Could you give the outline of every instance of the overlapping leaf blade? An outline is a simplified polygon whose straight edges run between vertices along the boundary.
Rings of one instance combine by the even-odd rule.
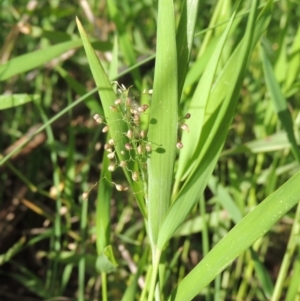
[[[204,258],[183,280],[173,292],[168,301],[189,301],[208,284],[228,265],[239,255],[253,244],[259,238],[267,232],[272,226],[276,222],[293,207],[295,206],[300,199],[300,187],[298,184],[300,180],[300,171],[273,193],[259,205],[231,230]]]
[[[256,8],[257,2],[253,2],[252,9],[252,15],[249,19],[246,33],[238,52],[234,52],[235,58],[235,65],[227,64],[223,74],[226,73],[226,68],[230,69],[230,77],[222,78],[221,84],[224,85],[225,80],[227,89],[221,92],[228,94],[219,111],[215,110],[213,114],[209,115],[209,119],[204,125],[202,141],[198,142],[203,146],[195,157],[194,167],[178,195],[176,200],[170,209],[163,225],[158,242],[159,248],[163,248],[165,244],[169,239],[177,228],[184,220],[197,201],[199,195],[204,189],[216,163],[227,134],[227,131],[231,121],[239,94],[239,91],[242,84],[245,68],[249,58],[250,52],[253,46],[253,39],[252,35],[254,31],[253,25],[262,33],[265,27],[262,27],[262,23],[266,25],[265,19],[269,19],[271,4],[270,0],[269,5],[261,15],[258,20],[254,19],[256,12]],[[233,73],[232,69],[236,70]]]
[[[148,196],[149,230],[150,238],[154,246],[156,243],[161,224],[170,205],[170,199],[174,165],[177,135],[177,105],[178,101],[177,68],[177,61],[175,27],[173,0],[158,1],[157,49],[152,102],[151,109],[148,139],[152,144],[152,152],[148,162]]]
[[[125,149],[125,145],[127,142],[125,134],[128,130],[124,121],[123,123],[123,117],[120,111],[116,112],[110,109],[110,106],[113,105],[117,97],[107,76],[87,37],[87,36],[79,20],[77,18],[77,25],[79,30],[89,63],[91,70],[97,86],[103,107],[103,110],[105,115],[106,121],[109,126],[109,133],[114,140],[116,145],[115,149],[119,158],[122,158],[122,160],[128,160],[129,164],[128,170],[133,170],[136,168],[133,162],[129,160],[129,155],[126,151],[122,156],[121,151]],[[125,174],[129,183],[136,195],[139,206],[144,216],[146,216],[146,212],[143,197],[141,193],[142,188],[141,180],[136,182],[132,180],[127,169],[124,169]]]

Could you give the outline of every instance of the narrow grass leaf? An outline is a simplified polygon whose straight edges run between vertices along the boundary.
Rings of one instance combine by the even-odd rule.
[[[149,233],[152,244],[156,245],[157,236],[170,204],[170,198],[177,139],[177,104],[178,100],[176,40],[175,33],[175,25],[173,4],[172,0],[158,1],[157,49],[154,79],[153,95],[151,105],[150,119],[148,140],[152,145],[152,152],[148,161],[148,193]]]
[[[107,171],[110,163],[108,158],[104,152],[103,156],[102,163],[103,164],[100,175],[96,205],[96,231],[97,239],[96,237],[97,254],[99,255],[103,252],[105,247],[107,247],[110,243],[110,235],[111,237],[110,228],[110,204],[112,193],[112,188],[110,184],[111,178],[111,173]]]
[[[290,89],[291,89],[299,74],[300,68],[300,63],[299,65],[300,57],[300,27],[298,27],[298,29],[293,41],[291,48],[291,52],[289,53],[288,60],[288,69],[287,76],[284,82],[284,93],[288,93]]]
[[[183,280],[170,296],[169,301],[189,301],[206,286],[227,266],[239,255],[252,245],[255,241],[261,237],[283,216],[299,202],[300,198],[300,187],[298,184],[300,180],[300,171],[289,180],[260,204],[250,213],[243,218],[203,259]]]
[[[184,152],[179,159],[179,165],[176,177],[175,189],[179,186],[179,181],[186,177],[189,173],[197,160],[202,149],[208,138],[212,138],[211,131],[211,127],[214,123],[222,102],[228,95],[228,89],[230,89],[230,85],[235,84],[233,78],[236,78],[237,68],[237,64],[241,59],[240,55],[242,44],[241,42],[237,47],[228,61],[227,65],[223,69],[215,83],[214,87],[210,93],[209,98],[206,105],[204,119],[204,126],[209,120],[212,124],[208,126],[208,130],[202,129],[196,130],[195,137],[191,137],[192,132],[183,134],[183,140],[185,145],[185,140],[190,140],[189,145],[193,140],[192,151],[184,156]],[[269,1],[261,12],[256,21],[253,37],[251,50],[253,49],[261,35],[267,27],[270,20],[270,15],[272,7],[272,1]],[[196,102],[203,97],[200,90],[198,100],[195,96],[190,106],[195,112],[197,117],[197,112],[204,109]],[[191,129],[195,128],[198,129],[198,119],[196,118],[197,125],[193,125],[193,113],[189,124]],[[198,140],[200,136],[201,141]],[[204,92],[206,89],[204,86]],[[204,77],[204,74],[201,79]]]
[[[184,90],[189,88],[194,84],[198,83],[200,78],[204,71],[206,67],[208,62],[212,56],[220,39],[220,36],[218,36],[213,38],[206,48],[202,55],[195,61],[188,71],[188,72],[185,79],[184,86]]]
[[[149,247],[144,250],[140,259],[138,263],[138,268],[135,274],[133,275],[132,275],[126,290],[123,295],[121,301],[130,301],[135,299],[137,289],[138,285],[140,279],[139,278],[144,270],[148,268],[147,264],[149,253]]]
[[[226,210],[234,222],[234,223],[238,223],[242,218],[242,214],[236,203],[234,201],[229,193],[221,183],[218,183],[217,178],[212,176],[209,181],[208,185],[211,190],[213,193],[218,199],[218,201],[222,207],[222,208]]]
[[[112,59],[109,68],[109,79],[113,79],[118,77],[118,62],[119,54],[118,39],[116,34],[114,37],[114,40],[112,54]]]
[[[231,122],[239,95],[239,91],[242,85],[245,69],[250,55],[252,40],[252,35],[254,28],[256,11],[257,1],[253,1],[252,6],[251,13],[249,18],[245,36],[242,42],[242,46],[236,56],[235,67],[235,72],[230,78],[226,78],[227,87],[226,90],[227,96],[223,102],[219,111],[210,117],[210,122],[205,123],[203,129],[205,140],[203,136],[200,142],[203,147],[199,151],[195,159],[194,167],[183,186],[169,211],[161,230],[159,240],[158,247],[163,248],[165,244],[169,239],[177,228],[184,220],[197,201],[198,197],[203,191],[217,161],[227,134],[228,129]]]
[[[52,59],[56,58],[67,51],[74,48],[81,47],[82,43],[80,39],[75,40],[62,43],[29,53],[20,56],[12,59],[5,63],[0,66],[0,82],[10,78],[15,75],[28,71],[43,65],[48,62]]]
[[[294,257],[295,252],[299,252],[300,229],[300,203],[299,201],[297,208],[294,218],[293,225],[289,236],[288,243],[286,247],[286,251],[282,260],[279,272],[277,276],[274,291],[271,300],[274,301],[279,301],[284,293],[283,293],[287,276],[289,272],[289,269],[294,262]]]
[[[191,159],[195,154],[197,147],[197,142],[199,141],[204,120],[204,115],[206,111],[206,107],[209,100],[211,89],[218,64],[225,43],[232,24],[235,18],[237,11],[235,11],[232,16],[216,48],[208,63],[202,76],[197,86],[196,90],[194,94],[189,108],[189,112],[192,116],[188,123],[189,124],[190,132],[189,133],[185,132],[183,133],[182,140],[184,147],[180,153],[180,157],[179,161],[178,168],[176,175],[176,181],[175,188],[179,182],[186,174],[190,172],[194,165]]]
[[[293,121],[287,105],[287,101],[284,97],[279,85],[275,77],[273,69],[271,64],[267,56],[263,46],[261,48],[261,54],[263,66],[264,73],[267,87],[270,94],[271,99],[273,103],[275,111],[279,118],[283,127],[287,134],[288,139],[291,145],[292,152],[299,164],[300,162],[300,153],[298,145],[296,139],[294,135]]]
[[[26,241],[26,239],[23,235],[19,240],[12,245],[4,254],[0,254],[0,266],[11,260],[14,256],[22,250]]]
[[[114,22],[117,28],[119,40],[120,40],[120,47],[124,56],[125,60],[129,67],[130,66],[135,65],[136,61],[135,53],[133,48],[133,44],[128,33],[128,30],[126,30],[126,25],[123,21],[123,16],[119,13],[120,11],[117,7],[114,0],[111,0],[107,2],[107,3],[110,16]],[[141,88],[141,79],[139,71],[139,69],[132,69],[131,73],[134,79],[134,82],[137,88]]]
[[[289,284],[285,298],[286,301],[296,301],[297,296],[299,296],[299,292],[300,274],[300,252],[298,251],[297,255],[291,276],[291,281]]]
[[[176,40],[178,58],[177,56],[178,68],[179,72],[178,73],[178,93],[179,97],[180,97],[185,80],[189,62],[191,50],[194,39],[194,34],[197,17],[198,12],[199,0],[184,0],[182,6],[179,24],[178,26]]]
[[[15,94],[11,95],[1,95],[0,98],[0,110],[8,109],[11,108],[23,105],[32,101],[35,101],[40,99],[40,95],[19,94],[18,94]]]
[[[35,294],[39,297],[44,300],[49,298],[52,297],[51,293],[45,286],[41,278],[34,273],[24,267],[20,266],[15,263],[11,262],[16,268],[20,270],[19,273],[8,273],[7,275],[14,279],[31,292]]]
[[[60,66],[56,66],[55,68],[63,79],[66,81],[70,88],[71,88],[78,94],[82,96],[86,94],[87,92],[85,87],[73,77],[64,69]],[[91,112],[97,113],[103,116],[104,115],[102,107],[98,100],[96,100],[93,96],[89,96],[84,102],[85,105],[89,108]]]
[[[79,20],[76,19],[78,27],[86,53],[92,73],[100,95],[107,124],[109,125],[109,132],[116,144],[116,151],[120,160],[128,160],[129,162],[129,166],[128,170],[135,170],[136,168],[130,159],[130,162],[128,152],[124,152],[124,156],[120,152],[125,149],[125,145],[127,142],[125,134],[128,130],[122,116],[120,111],[113,111],[110,109],[117,97],[107,76],[89,41],[87,36]],[[133,181],[127,169],[123,169],[126,176],[127,180],[135,193],[141,211],[144,216],[146,216],[145,204],[141,192],[143,188],[141,181]]]
[[[272,295],[274,288],[274,286],[271,278],[268,271],[263,263],[259,258],[259,255],[252,249],[254,248],[250,248],[251,255],[252,259],[254,262],[255,271],[259,280],[261,286],[267,299],[271,299],[270,298]]]

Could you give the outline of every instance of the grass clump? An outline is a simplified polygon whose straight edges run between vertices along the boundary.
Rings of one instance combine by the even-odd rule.
[[[0,15],[7,25],[19,24],[9,34],[1,33],[4,43],[1,53],[0,77],[5,93],[1,96],[0,107],[3,113],[1,164],[3,184],[0,193],[3,234],[0,238],[2,299],[14,300],[23,295],[31,299],[131,300],[297,300],[299,267],[298,259],[299,213],[299,111],[297,107],[299,92],[299,50],[298,10],[296,3],[265,1],[215,1],[199,5],[198,1],[119,2],[111,0],[105,4],[88,2],[80,7],[50,1],[20,10],[7,3]]]

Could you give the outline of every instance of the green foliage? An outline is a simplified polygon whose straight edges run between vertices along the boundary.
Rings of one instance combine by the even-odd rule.
[[[26,8],[24,3],[17,8],[7,1],[0,13],[8,32],[2,31],[0,78],[4,93],[0,98],[2,129],[0,162],[1,166],[0,216],[6,216],[0,240],[0,283],[7,283],[44,299],[68,298],[82,300],[200,300],[295,300],[299,294],[299,226],[300,222],[299,119],[299,7],[291,1],[199,1],[195,0],[177,1],[121,1],[81,1],[81,7],[55,1],[42,1]],[[23,236],[10,242],[12,229]],[[14,300],[19,299],[19,289],[15,289]],[[271,268],[280,265],[279,273]]]

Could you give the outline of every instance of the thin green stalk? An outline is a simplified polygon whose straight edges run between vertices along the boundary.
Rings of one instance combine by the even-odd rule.
[[[53,247],[56,254],[58,254],[61,250],[61,236],[62,234],[61,215],[60,213],[62,204],[60,190],[59,186],[60,182],[60,173],[58,165],[58,159],[56,151],[52,149],[50,154],[52,166],[54,166],[53,173],[53,180],[54,186],[56,190],[56,203],[55,201],[56,209],[54,221],[54,228]],[[41,115],[47,133],[48,141],[50,145],[54,145],[55,140],[52,129],[45,113],[42,108],[42,106],[38,103],[36,103],[38,109]],[[54,296],[56,293],[55,285],[57,282],[58,265],[58,261],[55,260],[53,263],[53,268],[51,272],[51,281],[49,290],[50,290]]]
[[[101,282],[102,294],[102,298],[100,300],[104,301],[108,301],[107,288],[107,273],[103,273],[105,272],[101,273]]]
[[[81,252],[81,256],[79,261],[78,282],[78,301],[84,301],[85,281],[86,259],[85,252],[86,236],[87,222],[88,204],[88,200],[86,199],[82,199],[81,202],[82,205],[81,210],[81,218],[80,227],[82,240],[80,254]]]
[[[292,261],[292,258],[296,247],[300,237],[300,203],[299,201],[297,208],[296,214],[295,216],[293,225],[289,239],[286,252],[285,253],[279,273],[277,279],[272,297],[271,301],[276,301],[280,300],[281,293],[285,282],[288,269]]]
[[[158,271],[159,265],[161,253],[162,252],[157,249],[152,253],[153,262],[152,265],[152,270],[150,284],[149,292],[148,301],[152,301],[154,300],[154,296],[157,285],[157,280],[156,282]]]
[[[202,246],[203,256],[207,256],[206,255],[209,251],[209,246],[208,229],[207,225],[205,200],[203,194],[200,198],[199,202],[200,208],[200,212],[203,222],[203,228],[201,232],[202,240]],[[211,301],[212,299],[212,297],[210,291],[210,286],[209,284],[207,293],[205,296],[205,300],[207,301]]]
[[[147,290],[150,286],[152,271],[152,266],[148,266],[150,267],[147,270],[147,272],[145,280],[145,285],[143,289],[141,294],[140,301],[146,301],[147,297],[146,298]]]

